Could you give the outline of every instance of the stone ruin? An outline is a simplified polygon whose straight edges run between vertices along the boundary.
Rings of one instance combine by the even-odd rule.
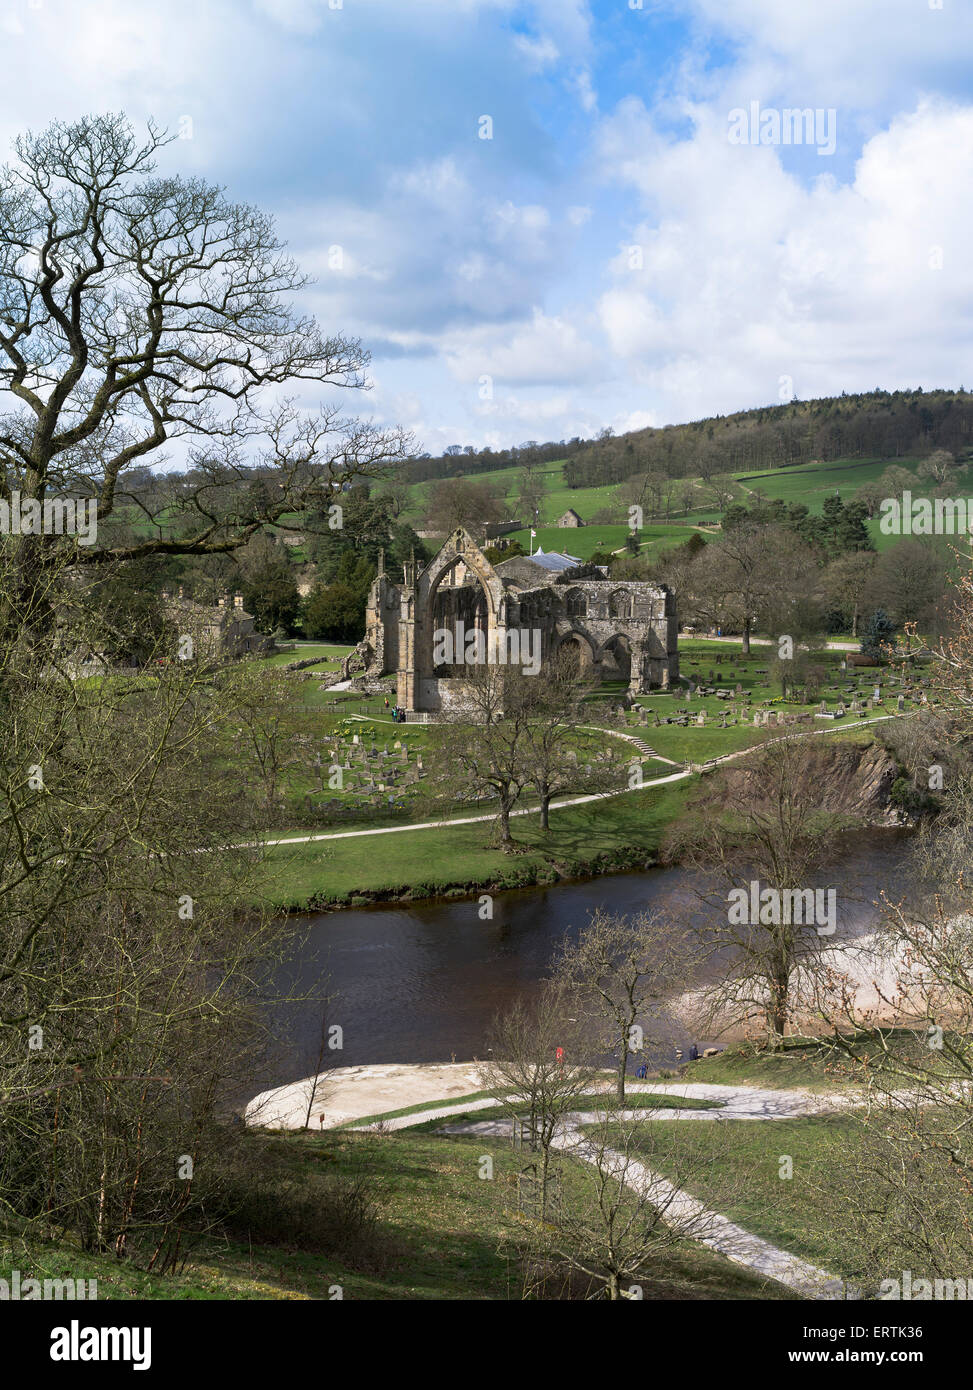
[[[365,660],[363,676],[372,679],[395,674],[398,706],[406,711],[442,717],[462,716],[467,702],[470,667],[455,659],[463,649],[463,638],[478,634],[486,650],[517,666],[516,653],[536,649],[541,665],[561,651],[600,678],[626,680],[630,696],[668,688],[678,680],[677,619],[674,594],[665,586],[636,581],[612,581],[601,567],[554,554],[516,557],[493,566],[464,528],[452,532],[434,559],[425,568],[412,561],[404,564],[401,582],[385,572],[383,561],[368,596],[365,641],[356,649]],[[436,636],[444,631],[457,634],[458,640],[451,662],[438,653]]]

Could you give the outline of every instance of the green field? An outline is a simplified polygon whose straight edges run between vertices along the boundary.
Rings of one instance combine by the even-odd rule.
[[[269,902],[278,907],[300,908],[329,903],[346,903],[367,894],[398,894],[409,892],[416,899],[443,895],[451,890],[463,896],[481,886],[514,887],[606,870],[604,856],[628,855],[643,863],[656,851],[663,831],[684,805],[686,783],[639,791],[560,810],[552,806],[550,834],[541,833],[536,815],[515,817],[511,828],[523,851],[513,856],[490,846],[491,826],[486,822],[271,848],[264,869],[264,891]]]
[[[353,650],[352,646],[315,643],[293,644],[293,649],[281,651],[263,659],[263,664],[267,666],[285,666],[296,661],[320,657],[320,668],[329,674],[339,671],[341,662],[348,653]],[[307,669],[317,669],[318,663],[313,667]]]
[[[378,795],[353,779],[336,792],[297,770],[289,786],[296,807],[305,802],[305,813],[276,826],[267,839],[339,834],[365,828],[395,827],[395,834],[348,836],[270,849],[263,880],[267,897],[275,906],[296,908],[398,897],[463,896],[483,887],[508,888],[586,876],[648,861],[656,850],[664,827],[681,813],[690,783],[628,791],[579,806],[552,807],[551,833],[542,834],[535,814],[515,815],[511,826],[520,851],[509,855],[492,846],[492,804],[460,804],[433,812],[423,794],[423,777],[405,787],[397,782]],[[752,711],[762,708],[812,716],[821,701],[832,711],[841,700],[849,710],[853,691],[865,702],[878,676],[870,670],[840,672],[841,652],[817,652],[814,659],[829,670],[813,704],[784,701],[772,674],[773,648],[757,646],[743,659],[739,643],[694,640],[680,642],[680,670],[692,683],[734,691],[731,700],[695,693],[687,703],[683,688],[637,697],[648,719],[643,725],[634,709],[623,720],[604,726],[604,702],[624,694],[624,681],[605,685],[590,697],[590,724],[577,735],[579,753],[613,742],[624,752],[623,731],[676,765],[700,765],[782,734],[813,731],[867,742],[873,737],[869,728],[843,730],[855,721],[849,712],[843,723],[809,719],[801,724],[754,727]],[[393,725],[381,696],[332,695],[314,680],[295,682],[295,695],[314,711],[314,744],[331,759],[335,738],[344,746],[357,731],[364,743],[393,750],[396,740],[408,751],[411,765],[420,753],[431,768],[441,735],[437,726]],[[669,766],[628,745],[646,781],[670,773]],[[886,672],[881,675],[884,699],[872,715],[895,713],[895,691]],[[438,821],[430,829],[409,829],[410,821]],[[470,824],[449,824],[450,819],[487,816]],[[653,721],[689,716],[688,725]],[[708,721],[701,726],[694,721],[703,710]],[[537,806],[529,796],[519,806]]]
[[[256,1230],[233,1229],[227,1237],[186,1245],[186,1267],[169,1278],[147,1273],[134,1261],[82,1252],[70,1245],[32,1241],[30,1252],[0,1246],[0,1276],[9,1279],[14,1266],[27,1278],[97,1279],[99,1300],[330,1300],[338,1287],[344,1300],[421,1301],[441,1300],[520,1301],[521,1287],[513,1244],[519,1229],[513,1194],[522,1158],[505,1139],[436,1136],[408,1131],[382,1135],[328,1131],[323,1134],[254,1135],[247,1139],[258,1162],[261,1150],[271,1150],[289,1178],[270,1189]],[[642,1281],[645,1300],[786,1299],[789,1291],[696,1244],[689,1243],[660,1255]],[[335,1179],[353,1180],[360,1175],[379,1196],[378,1225],[364,1238],[336,1250],[327,1230],[318,1235],[308,1230],[303,1215],[314,1207],[317,1194],[332,1191]],[[564,1165],[564,1196],[581,1197],[592,1180],[587,1167],[570,1161]],[[493,1158],[493,1181],[480,1180],[480,1163],[484,1153]]]
[[[623,549],[630,529],[624,525],[586,525],[578,528],[539,527],[536,538],[530,538],[529,529],[513,533],[509,539],[518,540],[525,550],[541,548],[546,552],[556,551],[587,560],[597,551],[612,553]],[[661,551],[684,543],[695,532],[693,527],[669,523],[646,523],[638,533],[641,554],[654,557]]]
[[[564,485],[563,461],[546,464],[538,473],[545,489],[537,537],[544,550],[564,550],[586,560],[595,549],[619,550],[628,531],[622,514],[624,507],[619,495],[625,484],[572,489]],[[919,457],[834,460],[827,463],[816,462],[771,470],[765,469],[733,473],[736,503],[751,504],[758,496],[806,505],[812,513],[819,514],[826,498],[837,494],[847,503],[864,483],[876,481],[891,464],[914,473],[913,494],[918,497],[932,494],[929,480],[918,477]],[[668,517],[646,510],[642,537],[645,553],[651,554],[687,539],[695,527],[719,523],[720,511],[707,490],[705,480],[699,477],[686,480],[694,485],[698,501],[684,512],[681,497],[670,506]],[[617,524],[560,529],[553,523],[571,506],[585,522],[609,505],[620,509]],[[516,516],[515,497],[519,469],[507,468],[475,476],[504,488],[511,516]],[[433,482],[412,485],[409,520],[420,526]],[[973,496],[973,463],[958,475],[956,495]],[[868,524],[876,549],[883,550],[898,538],[881,534],[875,519]],[[529,538],[527,529],[513,534],[527,550]]]
[[[846,1116],[823,1116],[761,1123],[745,1120],[728,1120],[716,1125],[688,1125],[666,1120],[654,1122],[664,1133],[664,1144],[656,1137],[646,1149],[655,1167],[675,1178],[692,1164],[692,1195],[718,1205],[720,1212],[750,1231],[844,1279],[862,1280],[862,1256],[845,1222],[836,1221],[834,1172],[846,1171],[863,1133],[861,1120]],[[782,1178],[781,1157],[792,1159],[792,1177]],[[732,1196],[727,1202],[727,1177],[731,1177]],[[700,1157],[712,1160],[701,1165]]]

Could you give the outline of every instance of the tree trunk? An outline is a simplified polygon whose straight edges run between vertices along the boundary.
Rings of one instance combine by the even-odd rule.
[[[770,1005],[767,1013],[769,1033],[769,1041],[771,1048],[775,1049],[782,1045],[788,1022],[788,989],[789,981],[786,975],[778,973],[770,980]]]
[[[498,818],[500,833],[499,839],[501,848],[508,853],[514,844],[510,831],[510,820],[511,800],[501,796],[498,814]]]
[[[750,619],[746,618],[743,625],[742,648],[742,655],[746,656],[750,654]]]
[[[623,1103],[625,1099],[626,1067],[627,1067],[628,1047],[623,1045],[619,1061],[616,1084],[616,1091],[618,1102]]]
[[[549,832],[549,811],[551,796],[549,792],[542,791],[540,795],[540,829],[544,832]]]

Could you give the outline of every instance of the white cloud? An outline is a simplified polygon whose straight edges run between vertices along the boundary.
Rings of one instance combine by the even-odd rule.
[[[781,377],[792,376],[797,394],[804,397],[878,385],[958,384],[957,371],[973,346],[973,265],[962,250],[973,213],[973,108],[929,101],[865,144],[851,187],[824,176],[808,187],[782,169],[775,150],[727,146],[718,117],[702,119],[691,140],[673,141],[660,136],[647,113],[629,106],[606,128],[604,150],[612,155],[617,178],[634,186],[654,214],[632,234],[643,253],[643,268],[630,270],[624,253],[613,258],[614,286],[599,297],[599,314],[612,351],[629,363],[632,376],[665,403],[665,418],[682,418],[776,399]],[[934,269],[936,248],[941,248],[942,269]]]
[[[524,35],[516,35],[514,39],[515,46],[527,62],[528,67],[532,70],[539,71],[557,61],[560,56],[558,49],[552,40],[546,36],[534,39]]]
[[[579,383],[599,379],[604,362],[595,347],[580,334],[577,326],[565,318],[545,315],[539,308],[535,308],[530,322],[504,334],[490,327],[448,337],[442,346],[454,377],[465,382],[474,382],[483,376],[491,376],[497,388],[566,382]]]

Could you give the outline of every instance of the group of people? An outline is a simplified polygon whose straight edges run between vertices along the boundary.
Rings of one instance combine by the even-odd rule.
[[[405,722],[405,711],[399,708],[397,704],[391,706],[391,715],[393,722],[398,723]],[[385,697],[384,704],[386,710],[390,710],[390,702],[388,697]]]
[[[643,1080],[647,1077],[648,1071],[648,1066],[645,1062],[641,1062],[636,1070],[636,1079]],[[689,1051],[689,1060],[694,1061],[700,1058],[700,1053],[697,1044],[693,1042]],[[682,1054],[681,1050],[677,1052],[677,1059],[681,1060]]]

